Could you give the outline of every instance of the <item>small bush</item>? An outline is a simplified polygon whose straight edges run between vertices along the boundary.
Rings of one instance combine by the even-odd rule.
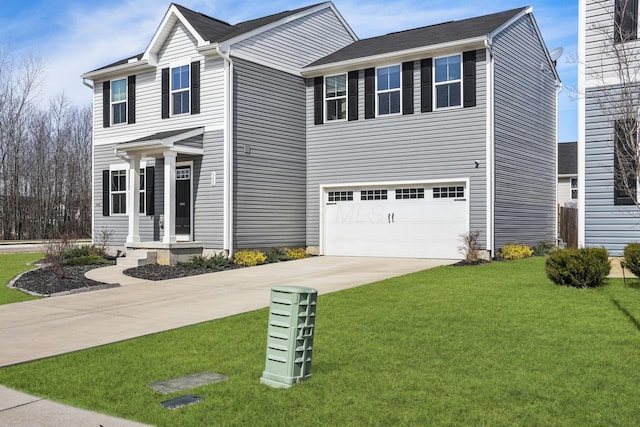
[[[640,243],[630,243],[625,247],[624,252],[624,261],[627,268],[636,276],[640,277]]]
[[[610,271],[611,267],[608,257],[608,252],[603,248],[584,248],[580,249],[559,249],[552,252],[548,257],[545,264],[545,270],[548,278],[558,285],[582,288],[594,288],[602,285]]]
[[[459,240],[461,244],[458,248],[459,250],[464,256],[467,263],[474,263],[478,261],[479,257],[480,246],[478,240],[480,233],[479,231],[472,231],[461,235]]]
[[[274,263],[282,261],[286,261],[290,259],[287,253],[285,249],[280,247],[272,247],[265,253],[266,257],[266,261],[269,263]]]
[[[223,270],[228,268],[232,265],[232,261],[223,253],[219,253],[209,256],[195,256],[185,263],[181,263],[184,267],[192,269],[210,269],[216,271]]]
[[[533,247],[533,255],[536,256],[545,256],[549,254],[555,250],[556,246],[554,242],[548,241],[544,241],[537,244],[537,245]]]
[[[507,244],[501,249],[500,254],[501,258],[507,260],[512,260],[521,259],[532,256],[533,250],[526,245],[512,244]]]
[[[234,263],[237,265],[249,267],[254,266],[265,263],[267,258],[262,252],[249,250],[240,250],[235,254],[234,259]]]
[[[307,258],[308,256],[305,249],[303,248],[298,248],[294,249],[286,248],[285,251],[288,258],[292,260]]]
[[[71,258],[65,260],[64,265],[71,266],[96,265],[101,264],[105,264],[109,262],[102,257],[97,255],[89,255],[85,256],[79,256]]]
[[[58,277],[62,278],[65,274],[63,266],[64,264],[66,252],[71,248],[75,240],[75,236],[63,234],[58,237],[57,239],[48,241],[43,244],[44,250],[45,262],[48,266]]]
[[[91,256],[95,256],[104,258],[107,254],[105,250],[101,247],[93,245],[82,245],[73,247],[65,252],[65,258],[67,259],[74,258]]]

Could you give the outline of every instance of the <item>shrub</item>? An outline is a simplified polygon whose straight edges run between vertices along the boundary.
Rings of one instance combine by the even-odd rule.
[[[533,250],[526,245],[512,244],[508,244],[501,248],[500,254],[501,258],[507,260],[512,260],[521,259],[532,256]]]
[[[79,256],[75,257],[65,260],[64,265],[71,266],[96,265],[99,264],[105,264],[108,262],[103,257],[96,255],[88,255],[84,256]]]
[[[625,247],[624,252],[624,261],[628,269],[636,276],[640,277],[640,243],[630,243]]]
[[[533,255],[536,256],[545,256],[549,254],[555,250],[557,245],[553,242],[549,241],[544,241],[537,244],[537,245],[533,247]]]
[[[234,259],[234,263],[237,265],[249,267],[258,265],[266,262],[266,257],[263,253],[259,251],[245,250],[240,250],[235,254]]]
[[[91,256],[95,256],[103,258],[107,255],[105,250],[101,247],[93,245],[82,245],[73,247],[65,252],[65,259]]]
[[[305,248],[298,248],[294,249],[286,248],[285,251],[288,258],[292,260],[301,259],[308,257],[308,253],[307,255]]]
[[[266,254],[266,261],[269,263],[274,263],[282,261],[286,261],[290,259],[287,253],[288,249],[286,249],[279,247],[274,247],[267,250]]]
[[[558,285],[582,288],[590,288],[597,287],[603,284],[604,280],[610,271],[611,267],[608,257],[608,252],[603,248],[584,248],[580,249],[559,249],[552,252],[548,257],[545,264],[545,270],[548,278]]]
[[[224,253],[220,253],[209,256],[195,256],[185,263],[181,263],[184,267],[194,269],[200,268],[201,269],[210,269],[216,271],[227,269],[231,266],[232,262]]]
[[[57,239],[48,241],[43,244],[45,260],[49,267],[58,277],[62,278],[65,274],[63,266],[66,252],[70,249],[75,238],[74,236],[62,234]]]
[[[480,233],[479,231],[471,231],[461,235],[459,241],[460,239],[461,245],[457,247],[461,253],[465,256],[465,261],[469,263],[473,263],[478,261],[479,257],[480,246],[478,240]]]

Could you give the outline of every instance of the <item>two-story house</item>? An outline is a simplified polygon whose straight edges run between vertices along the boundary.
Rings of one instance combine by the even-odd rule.
[[[620,256],[628,243],[640,241],[640,218],[637,204],[638,150],[637,127],[640,104],[640,85],[638,79],[640,64],[638,32],[638,0],[580,0],[579,17],[579,83],[580,87],[578,151],[579,177],[579,245],[604,247],[614,256]]]
[[[306,148],[305,81],[299,74],[300,68],[356,40],[356,36],[330,1],[232,25],[172,3],[145,51],[138,55],[84,74],[83,78],[94,83],[94,140],[93,221],[94,239],[104,230],[114,230],[112,245],[158,250],[161,262],[176,262],[178,256],[201,253],[203,248],[213,251],[250,247],[305,246]]]
[[[556,239],[556,101],[559,79],[529,7],[367,39],[359,40],[330,1],[233,25],[172,4],[144,53],[82,75],[94,87],[94,237],[103,229],[114,230],[113,245],[157,250],[165,263],[198,252],[281,246],[305,246],[316,254],[459,258],[459,235],[478,230],[482,247],[490,255],[507,242],[537,243]]]
[[[304,67],[302,73],[307,79],[307,243],[320,254],[460,258],[460,236],[471,231],[480,231],[479,245],[490,255],[507,243],[535,244],[556,239],[556,102],[560,81],[529,7],[416,29],[360,40]]]

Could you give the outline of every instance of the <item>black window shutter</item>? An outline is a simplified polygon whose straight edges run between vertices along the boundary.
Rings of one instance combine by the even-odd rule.
[[[102,173],[103,177],[102,182],[103,187],[102,190],[102,210],[103,216],[110,216],[110,170],[103,170]]]
[[[161,101],[162,119],[169,118],[169,68],[164,68],[161,72],[161,86],[162,84],[161,93],[162,96]]]
[[[463,94],[464,98],[463,103],[463,107],[476,107],[476,51],[468,51],[463,53]]]
[[[196,61],[191,63],[191,114],[200,114],[200,61]]]
[[[413,84],[413,80],[414,62],[412,61],[402,63],[402,111],[404,115],[412,114],[414,113]]]
[[[110,127],[110,81],[104,81],[103,84],[103,127]]]
[[[433,95],[432,72],[432,58],[429,58],[421,60],[421,112],[430,112],[433,110],[432,93]]]
[[[154,214],[154,166],[149,166],[145,168],[145,196],[146,214],[149,216]]]
[[[614,40],[616,43],[638,38],[637,37],[638,13],[638,0],[615,0],[615,15],[614,36]]]
[[[616,121],[614,127],[614,205],[635,205],[634,201],[636,193],[636,184],[637,178],[636,174],[637,168],[636,160],[637,144],[628,142],[630,130],[634,130],[634,135],[631,136],[632,141],[637,141],[637,131],[635,131],[636,122],[633,119],[628,121]]]
[[[135,123],[135,95],[136,81],[136,77],[137,76],[133,75],[128,77],[128,95],[127,93],[128,101],[128,123],[131,124]]]
[[[314,77],[314,121],[315,125],[319,125],[323,124],[324,120],[323,104],[324,78],[322,77]]]
[[[365,119],[375,118],[375,68],[369,68],[365,70]]]
[[[358,120],[358,70],[354,71],[350,71],[348,74],[348,121]]]

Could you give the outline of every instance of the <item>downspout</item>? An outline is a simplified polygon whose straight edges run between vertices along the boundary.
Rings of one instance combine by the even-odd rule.
[[[491,35],[485,41],[485,45],[487,56],[486,60],[487,88],[487,92],[486,97],[487,101],[486,124],[487,142],[486,147],[486,178],[487,196],[486,241],[487,250],[489,250],[491,256],[495,256],[495,243],[494,228],[495,214],[494,210],[495,204],[495,159],[495,138],[494,121],[495,117],[494,104],[494,56]]]
[[[223,221],[224,249],[227,249],[229,257],[233,256],[233,230],[233,132],[233,62],[229,55],[230,49],[226,52],[222,51],[219,45],[216,45],[216,50],[219,56],[225,60],[225,71],[224,114],[225,119],[224,128],[224,184]]]
[[[556,133],[555,144],[555,154],[556,152],[555,161],[555,175],[556,179],[555,190],[556,195],[554,204],[555,220],[554,224],[556,225],[554,229],[555,242],[558,243],[558,227],[559,221],[558,216],[559,212],[558,205],[558,163],[558,156],[559,128],[558,124],[559,110],[558,112],[559,98],[560,94],[563,88],[562,83],[556,79],[556,100],[555,107],[556,111],[555,118]]]
[[[94,160],[95,156],[95,143],[94,145],[95,137],[95,110],[93,107],[93,101],[92,104],[92,145],[91,149],[92,153],[91,162],[91,174],[92,178],[91,193],[91,230],[92,244],[96,243],[94,234],[96,214],[95,209],[95,164]],[[88,83],[86,79],[82,78],[83,85],[94,91],[94,87],[92,84]]]

